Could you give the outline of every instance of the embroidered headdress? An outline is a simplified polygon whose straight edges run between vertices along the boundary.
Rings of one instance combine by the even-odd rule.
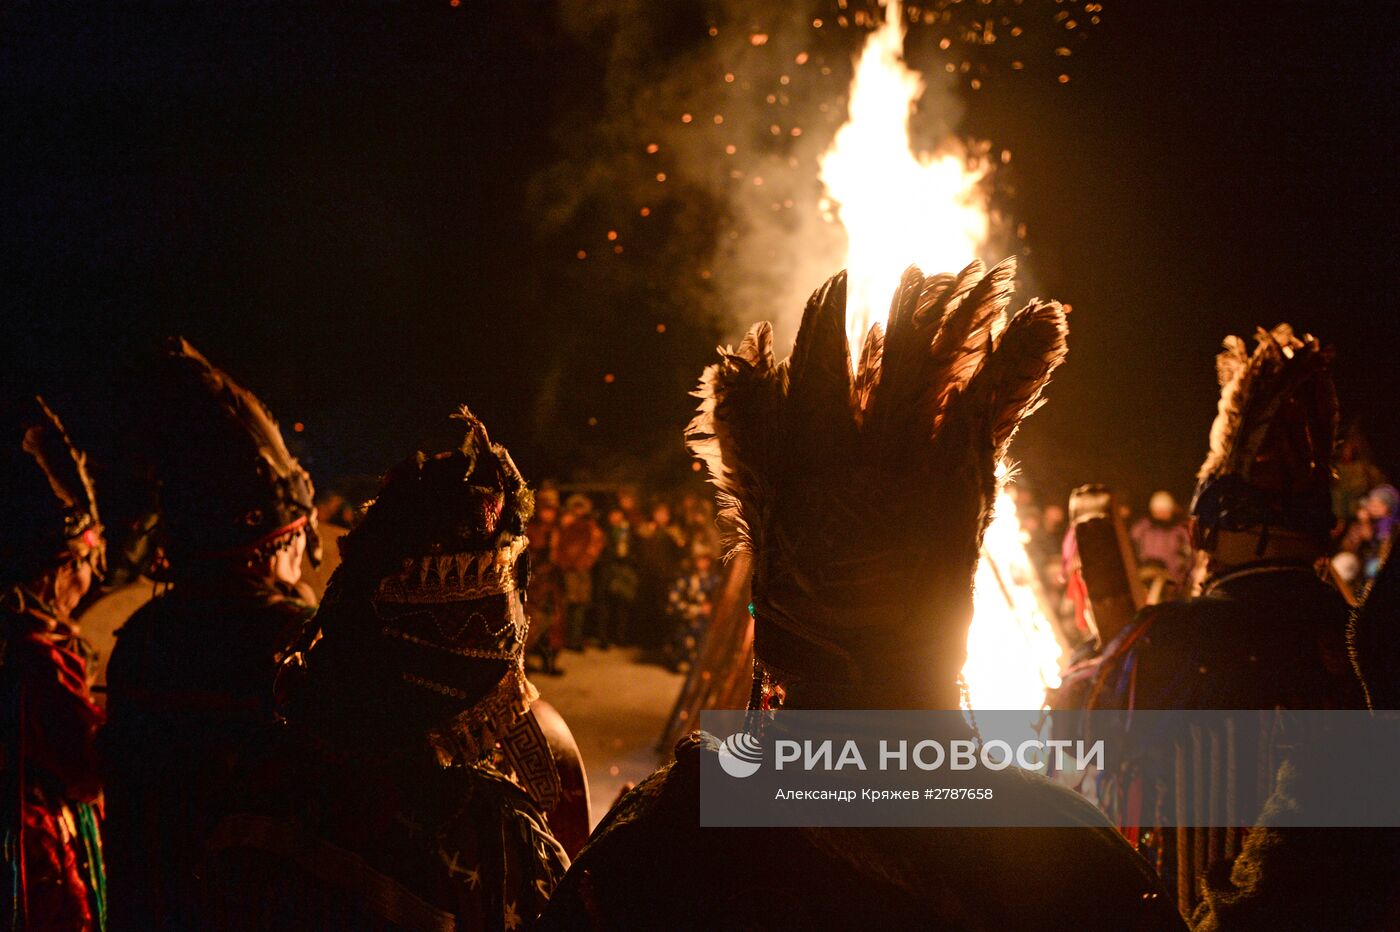
[[[341,540],[343,560],[330,583],[319,614],[320,639],[305,655],[314,718],[332,731],[388,747],[424,740],[442,765],[471,764],[491,757],[515,775],[547,810],[558,795],[558,779],[548,749],[529,708],[538,693],[525,677],[523,660],[527,627],[523,604],[529,573],[528,542],[523,530],[533,510],[533,497],[504,447],[491,442],[484,424],[463,406],[454,416],[467,427],[460,446],[437,454],[417,453],[389,471],[358,527]]]

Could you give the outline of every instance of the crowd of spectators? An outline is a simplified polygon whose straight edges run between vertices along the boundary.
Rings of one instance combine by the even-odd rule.
[[[536,514],[528,530],[533,558],[528,604],[531,648],[544,673],[559,674],[563,652],[625,645],[641,648],[645,657],[682,672],[689,667],[710,620],[712,595],[719,584],[719,551],[712,498],[702,493],[645,494],[636,487],[561,486],[547,481],[538,489]],[[1332,497],[1336,518],[1332,564],[1336,583],[1355,595],[1367,586],[1387,557],[1400,511],[1400,493],[1373,460],[1364,438],[1352,429],[1339,451]],[[1064,502],[1041,503],[1027,485],[1013,488],[1022,537],[1044,593],[1046,605],[1072,641],[1087,635],[1085,590],[1077,571],[1077,551]],[[1184,597],[1193,591],[1195,555],[1186,511],[1169,490],[1154,490],[1141,513],[1133,512],[1131,495],[1119,489],[1119,517],[1128,532],[1147,599],[1153,603]],[[322,520],[351,526],[356,516],[350,496],[326,495],[320,505]]]
[[[1348,433],[1339,452],[1333,489],[1334,528],[1332,566],[1335,582],[1354,597],[1371,582],[1387,558],[1400,514],[1400,493],[1373,460],[1363,437],[1354,429]],[[1184,508],[1168,490],[1155,490],[1148,499],[1146,513],[1135,514],[1130,505],[1131,496],[1119,492],[1119,516],[1128,532],[1147,599],[1153,603],[1189,596],[1193,590],[1195,561],[1189,521]],[[1086,596],[1077,569],[1077,552],[1065,505],[1054,503],[1042,506],[1029,488],[1016,488],[1017,513],[1027,551],[1039,575],[1048,606],[1071,637],[1087,633],[1084,617]]]
[[[605,650],[617,645],[641,647],[643,655],[681,672],[689,667],[711,616],[711,596],[718,584],[718,543],[711,497],[694,493],[643,496],[637,488],[567,489],[546,481],[536,493],[536,512],[527,530],[533,559],[527,609],[531,621],[530,646],[546,674],[563,673],[560,658],[564,651]]]

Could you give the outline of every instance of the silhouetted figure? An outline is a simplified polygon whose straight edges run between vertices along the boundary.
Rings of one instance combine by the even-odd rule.
[[[1363,708],[1362,689],[1351,667],[1345,638],[1350,608],[1339,592],[1319,578],[1333,526],[1329,486],[1338,408],[1325,352],[1312,336],[1299,337],[1285,324],[1258,335],[1256,348],[1248,353],[1242,339],[1230,336],[1217,360],[1222,395],[1192,505],[1193,539],[1206,565],[1199,597],[1147,607],[1097,657],[1067,674],[1055,704],[1060,708],[1253,710]],[[1194,743],[1185,735],[1157,736],[1140,750],[1141,766],[1128,772],[1121,786],[1110,776],[1100,787],[1104,798],[1118,801],[1114,816],[1161,866],[1184,915],[1197,909],[1204,879],[1211,878],[1207,890],[1227,890],[1231,863],[1240,850],[1241,830],[1215,822],[1152,833],[1155,808],[1201,812],[1202,793],[1188,780],[1178,782],[1174,774],[1215,767],[1208,758],[1212,739],[1224,747],[1233,739],[1219,733]],[[1262,803],[1252,788],[1275,775],[1243,750],[1236,755],[1236,771],[1220,778],[1242,788],[1239,806]],[[1298,917],[1311,916],[1321,929],[1330,904],[1298,895]]]
[[[102,787],[95,739],[103,717],[90,695],[86,661],[90,654],[70,616],[103,568],[105,545],[94,490],[82,455],[72,445],[62,425],[42,399],[35,398],[3,415],[6,432],[0,469],[5,491],[5,514],[0,523],[0,830],[5,838],[0,860],[0,930],[98,930],[105,920],[104,872],[97,800]]]
[[[1160,591],[1152,602],[1163,601],[1173,598],[1186,588],[1193,561],[1193,551],[1189,530],[1172,495],[1164,490],[1158,490],[1150,497],[1148,513],[1132,525],[1131,536],[1140,568],[1157,571],[1148,576],[1161,575],[1162,581],[1158,584],[1155,579],[1145,580],[1150,590],[1155,582]]]
[[[414,455],[389,471],[379,495],[342,544],[343,557],[305,646],[286,666],[286,726],[264,755],[246,760],[234,810],[218,824],[211,838],[210,886],[220,924],[234,929],[515,929],[530,926],[569,862],[549,828],[553,814],[568,825],[587,795],[562,790],[554,753],[577,758],[577,749],[556,712],[539,721],[530,707],[538,694],[525,675],[527,540],[523,535],[533,498],[503,447],[491,444],[483,424],[462,409],[467,434],[458,449]]]
[[[601,647],[606,648],[615,643],[628,643],[631,637],[631,619],[639,588],[639,578],[635,563],[633,542],[634,534],[625,512],[619,507],[608,511],[604,535],[605,543],[596,568],[595,631]]]
[[[142,402],[147,421],[133,426],[133,438],[158,485],[160,524],[157,531],[167,589],[135,614],[120,631],[108,673],[110,723],[102,740],[111,764],[108,799],[112,928],[139,930],[198,928],[208,920],[198,883],[207,835],[233,796],[232,773],[240,756],[264,743],[274,722],[273,685],[279,664],[300,637],[314,610],[298,587],[304,552],[319,555],[311,479],[287,450],[275,421],[259,400],[181,340],[175,340],[147,375]]]
[[[566,620],[566,645],[573,650],[582,650],[588,614],[594,602],[593,570],[605,545],[604,534],[593,517],[593,503],[585,494],[574,494],[569,497],[555,535],[552,555],[554,564],[562,574]]]
[[[559,520],[559,499],[557,490],[546,486],[536,494],[536,510],[527,527],[531,565],[531,574],[526,608],[530,624],[528,646],[540,657],[545,675],[560,676],[564,671],[559,665],[559,658],[565,647],[566,625],[563,583],[561,571],[553,562],[552,557]]]
[[[750,709],[957,709],[979,545],[996,494],[996,463],[1065,351],[1066,320],[1059,305],[1034,303],[1006,319],[1015,266],[1008,261],[985,275],[977,262],[958,276],[905,273],[886,335],[876,332],[867,343],[853,383],[845,335],[846,275],[832,278],[809,302],[790,361],[775,362],[770,325],[759,324],[702,377],[700,413],[688,430],[692,450],[705,459],[716,487],[727,548],[753,551],[754,683]],[[699,828],[698,784],[702,758],[718,753],[718,740],[697,731],[677,744],[675,761],[643,782],[605,817],[551,901],[543,923],[559,929],[722,928],[1156,929],[1181,927],[1149,868],[1092,805],[1069,791],[1018,771],[1001,771],[995,795],[1051,810],[1082,829],[949,829]],[[996,322],[1005,322],[999,341],[990,337]],[[955,711],[948,726],[968,730]]]

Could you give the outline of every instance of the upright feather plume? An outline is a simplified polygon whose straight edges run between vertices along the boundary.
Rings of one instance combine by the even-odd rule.
[[[934,436],[954,404],[979,405],[976,421],[988,425],[993,450],[1003,454],[1019,422],[1039,405],[1049,377],[1066,355],[1067,323],[1059,303],[1033,301],[1006,321],[999,339],[993,339],[994,323],[1005,319],[1016,267],[1012,258],[987,271],[975,261],[957,275],[924,276],[915,266],[906,271],[893,301],[888,328],[871,328],[852,379],[844,325],[845,272],[831,278],[809,301],[790,361],[774,362],[771,325],[755,324],[738,348],[720,348],[720,360],[706,369],[694,394],[701,402],[685,433],[690,451],[705,463],[719,502],[727,554],[754,548],[753,527],[766,506],[773,480],[785,471],[827,470],[861,457],[900,466],[930,457]]]
[[[172,338],[144,375],[140,397],[132,397],[132,450],[148,468],[158,488],[162,534],[172,565],[202,558],[264,553],[267,547],[284,542],[295,524],[306,526],[308,555],[319,561],[319,547],[315,533],[314,490],[310,477],[288,450],[276,421],[261,400],[181,338]]]
[[[1252,357],[1246,352],[1244,340],[1232,335],[1225,338],[1222,352],[1216,356],[1217,375],[1221,388],[1216,417],[1211,427],[1208,454],[1197,475],[1201,479],[1224,472],[1224,467],[1244,412],[1245,401],[1250,395],[1249,388],[1254,376],[1262,366],[1263,358],[1261,353]]]
[[[695,416],[685,431],[690,451],[706,464],[710,479],[716,490],[723,549],[726,557],[752,548],[749,519],[762,506],[765,480],[773,466],[774,432],[787,388],[787,362],[775,363],[771,323],[759,322],[750,329],[738,347],[719,347],[720,361],[706,368],[694,396],[701,399]]]
[[[73,445],[61,421],[40,396],[31,396],[0,406],[0,425],[10,433],[0,451],[0,487],[5,490],[5,518],[0,523],[0,587],[17,582],[27,582],[52,564],[57,553],[96,554],[95,568],[101,569],[104,550],[101,535],[102,528],[96,498],[85,455]]]
[[[1328,372],[1328,354],[1311,334],[1299,338],[1286,322],[1269,331],[1257,330],[1255,350],[1247,356],[1243,339],[1228,336],[1215,362],[1222,389],[1216,417],[1211,427],[1209,452],[1197,475],[1200,480],[1235,474],[1251,484],[1290,493],[1330,481],[1332,451],[1336,440],[1338,414],[1335,390]]]
[[[61,507],[70,514],[69,524],[100,524],[93,483],[88,470],[86,454],[74,447],[61,421],[41,396],[35,396],[33,409],[27,412],[30,417],[25,425],[22,443],[23,452],[32,457]]]
[[[991,349],[991,336],[994,322],[1005,313],[1013,290],[1017,265],[1014,257],[1007,257],[976,282],[964,298],[950,305],[931,347],[932,363],[934,370],[933,381],[925,390],[923,401],[924,416],[936,431],[951,396],[964,388],[979,371]]]
[[[1011,439],[1022,420],[1044,403],[1043,392],[1051,374],[1063,361],[1067,354],[1068,324],[1062,308],[1057,302],[1032,301],[1011,317],[994,351],[969,387],[969,393],[985,399],[994,448],[998,459],[1004,456]]]
[[[168,352],[189,367],[193,375],[202,383],[213,402],[224,409],[227,417],[241,425],[242,431],[256,448],[259,456],[266,461],[277,477],[285,479],[300,471],[300,467],[287,448],[279,427],[266,406],[260,399],[238,384],[224,372],[214,366],[183,337],[175,337],[170,341]]]
[[[976,262],[958,275],[925,276],[913,266],[902,275],[886,329],[871,328],[852,379],[845,327],[845,275],[834,276],[808,302],[790,362],[774,363],[771,328],[757,324],[737,350],[725,348],[700,381],[700,407],[686,434],[691,450],[706,462],[721,507],[727,552],[754,552],[752,585],[757,707],[784,695],[810,707],[852,708],[957,707],[957,673],[963,664],[979,547],[995,495],[996,465],[1021,419],[1037,406],[1051,373],[1065,356],[1065,316],[1058,304],[1033,302],[1003,325],[1015,264],[1005,261],[986,275]]]
[[[867,419],[873,429],[889,434],[898,430],[894,420],[917,418],[924,415],[919,402],[961,358],[951,335],[944,336],[948,318],[954,316],[967,294],[974,289],[984,272],[984,265],[975,259],[956,276],[942,274],[926,277],[913,265],[906,270],[893,299],[880,365],[880,380],[872,392],[866,411]],[[925,417],[925,423],[932,425],[932,420]]]

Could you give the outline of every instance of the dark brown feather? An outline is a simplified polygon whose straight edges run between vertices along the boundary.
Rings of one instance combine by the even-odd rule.
[[[858,427],[864,424],[865,416],[881,377],[881,367],[884,351],[884,328],[878,321],[871,328],[866,337],[858,365],[853,391],[852,405],[854,418]]]
[[[845,324],[847,285],[846,273],[842,272],[828,280],[809,300],[797,335],[789,365],[789,383],[782,427],[782,453],[789,463],[806,463],[808,468],[848,451],[855,432],[855,422],[850,410],[852,391],[851,361]]]
[[[998,459],[1002,457],[1019,424],[1043,403],[1043,391],[1055,369],[1063,362],[1067,354],[1068,325],[1065,313],[1058,303],[1033,301],[1012,316],[995,350],[969,385],[967,395],[986,407],[987,423],[991,430],[991,439]]]
[[[65,509],[71,509],[89,514],[95,524],[99,519],[94,488],[87,466],[86,455],[73,446],[62,423],[42,397],[34,396],[35,409],[32,413],[32,423],[26,425],[22,440],[22,449],[34,459],[53,493]]]
[[[720,361],[706,368],[694,394],[701,402],[685,433],[688,449],[705,464],[712,484],[716,487],[725,558],[752,548],[750,520],[763,501],[763,491],[772,462],[773,434],[779,419],[786,388],[786,363],[774,365],[771,325],[765,322],[753,325],[738,348],[720,348]]]
[[[962,390],[975,375],[985,361],[991,348],[992,323],[1004,312],[1013,290],[1017,265],[1014,257],[1009,257],[996,265],[973,285],[964,298],[950,309],[930,347],[933,377],[926,387],[921,401],[922,417],[930,427],[930,434],[935,432],[951,395]]]
[[[936,313],[926,313],[920,322],[918,312],[927,281],[917,267],[911,265],[904,273],[892,302],[888,325],[883,338],[880,378],[873,388],[863,421],[867,446],[872,455],[885,462],[897,461],[911,454],[911,445],[927,440],[927,432],[921,437],[910,429],[919,416],[918,402],[931,376],[928,347],[938,321]]]
[[[1330,478],[1332,451],[1337,431],[1337,403],[1333,384],[1327,372],[1328,357],[1316,339],[1309,335],[1300,339],[1289,325],[1281,323],[1270,331],[1256,330],[1256,349],[1245,359],[1243,339],[1226,337],[1224,350],[1217,358],[1217,372],[1224,381],[1216,418],[1211,429],[1209,453],[1198,474],[1201,479],[1233,474],[1261,487],[1290,492],[1326,484]]]

